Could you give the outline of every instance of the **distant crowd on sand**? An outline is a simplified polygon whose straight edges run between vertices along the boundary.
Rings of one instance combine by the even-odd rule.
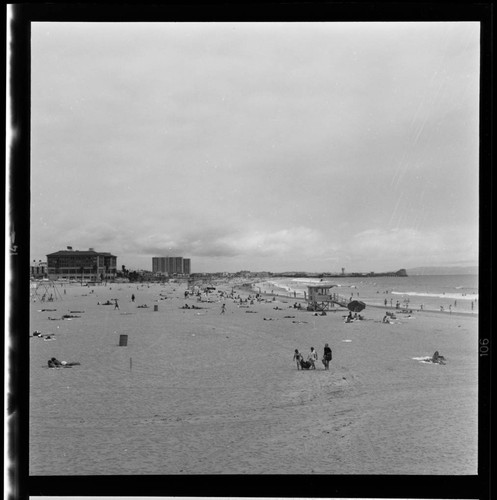
[[[405,299],[403,307],[398,299],[395,305],[395,309],[400,310],[403,312],[408,312],[412,313],[412,309],[408,310],[410,302],[409,299]],[[450,304],[447,306],[447,309],[451,315],[452,311],[452,307],[457,308],[457,300],[455,300],[454,305]],[[479,300],[475,298],[475,299],[471,301],[471,311],[474,311],[475,306]],[[446,308],[443,304],[439,306],[441,312],[445,312]],[[384,300],[384,306],[388,308],[388,302],[386,298]],[[420,304],[419,309],[421,311],[425,310],[423,304]],[[393,307],[393,299],[390,299],[390,307]],[[462,294],[463,296],[466,294]]]
[[[184,291],[184,299],[196,297],[197,302],[221,302],[220,314],[224,316],[227,312],[226,301],[231,300],[240,308],[248,308],[256,303],[270,303],[274,305],[276,300],[274,295],[270,300],[260,293],[250,294],[245,298],[236,293],[234,287],[229,291],[218,290],[214,287],[210,286],[200,290],[193,291],[189,290]],[[294,352],[293,358],[298,370],[316,370],[316,366],[319,360],[318,352],[312,346],[306,358],[297,348]],[[332,359],[332,350],[327,342],[324,346],[321,361],[325,370],[329,370]],[[60,361],[53,357],[47,363],[49,368],[62,368],[75,366],[81,363]],[[360,313],[349,310],[348,315],[343,316],[345,324],[357,321],[361,321],[365,319]],[[432,357],[424,358],[424,361],[445,365],[446,359],[436,350]],[[113,298],[104,302],[97,302],[97,305],[114,306],[114,310],[120,310],[118,299]],[[381,322],[392,324],[396,317],[394,312],[386,312]],[[53,334],[44,335],[39,331],[35,331],[32,336],[48,340],[56,340]],[[411,309],[401,308],[398,300],[396,306],[397,311],[407,313],[409,319],[413,319]],[[180,309],[202,309],[202,307],[185,303]],[[299,301],[287,307],[299,310],[304,309]],[[320,313],[314,312],[315,316],[326,316],[324,309]],[[64,315],[63,318],[78,318],[82,316]],[[131,302],[135,303],[136,297],[134,292],[131,296]],[[147,304],[136,306],[140,308],[148,308]],[[280,306],[275,306],[274,310],[283,310]],[[305,321],[293,321],[293,323],[308,323]],[[56,309],[43,309],[40,311],[51,311]],[[279,318],[264,318],[264,320],[271,320]],[[160,300],[167,298],[160,294]],[[295,316],[285,316],[285,318],[295,318]],[[383,303],[387,306],[387,298]],[[85,311],[70,311],[80,313]],[[251,310],[245,312],[257,312]],[[177,289],[173,288],[173,292]]]

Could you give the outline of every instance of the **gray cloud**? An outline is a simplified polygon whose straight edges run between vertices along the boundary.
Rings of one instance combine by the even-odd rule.
[[[116,25],[35,23],[33,27],[32,170],[32,250],[34,259],[67,244],[106,247],[131,265],[150,267],[149,256],[167,251],[195,256],[206,271],[212,266],[288,266],[321,268],[339,261],[368,270],[385,264],[383,255],[400,264],[413,258],[413,265],[430,265],[430,259],[465,260],[475,255],[475,244],[465,245],[475,236],[478,223],[478,101],[479,35],[477,23],[396,23],[144,24]],[[410,254],[395,238],[409,240]]]

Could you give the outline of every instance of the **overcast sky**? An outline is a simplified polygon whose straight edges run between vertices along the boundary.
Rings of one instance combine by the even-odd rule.
[[[31,169],[31,259],[68,247],[110,252],[118,257],[118,268],[151,269],[153,256],[190,256],[193,272],[252,270],[283,271],[386,271],[426,265],[476,265],[478,252],[479,23],[36,23],[32,24]]]

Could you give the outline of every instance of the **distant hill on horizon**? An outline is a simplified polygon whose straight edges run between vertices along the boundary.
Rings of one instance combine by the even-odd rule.
[[[474,275],[478,274],[478,266],[427,266],[425,267],[419,267],[407,269],[407,272],[409,276],[416,275]]]

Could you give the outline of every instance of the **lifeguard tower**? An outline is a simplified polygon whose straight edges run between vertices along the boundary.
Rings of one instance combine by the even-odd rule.
[[[331,293],[330,290],[338,285],[328,284],[329,285],[322,284],[316,285],[308,286],[307,300],[308,304],[307,309],[311,311],[322,311],[329,310],[335,303],[343,307],[347,307],[348,303],[347,299],[335,293]]]

